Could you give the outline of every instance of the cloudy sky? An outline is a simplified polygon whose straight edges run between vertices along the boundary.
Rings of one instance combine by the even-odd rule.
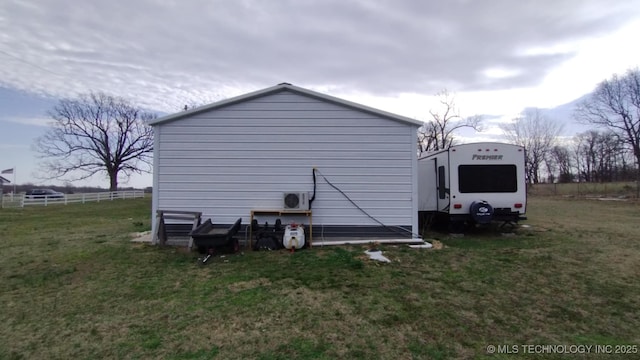
[[[446,1],[392,0],[119,0],[1,0],[0,9],[0,170],[17,166],[17,182],[50,183],[34,177],[38,163],[31,148],[34,138],[46,131],[47,112],[59,99],[91,91],[102,91],[127,98],[135,104],[156,112],[169,113],[179,111],[185,104],[209,102],[285,82],[418,119],[426,119],[430,108],[435,106],[433,95],[445,88],[454,93],[463,115],[484,114],[493,119],[510,119],[526,107],[553,108],[572,101],[591,91],[598,82],[640,64],[640,50],[636,40],[640,30],[640,0],[615,1],[603,0],[450,0]],[[149,186],[150,176],[132,178],[128,185]],[[97,177],[90,183],[107,187],[108,181]],[[492,130],[477,136],[478,140],[491,137]]]

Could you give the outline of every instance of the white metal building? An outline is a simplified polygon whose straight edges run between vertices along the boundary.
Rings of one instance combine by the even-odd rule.
[[[414,233],[418,232],[418,197],[416,131],[422,122],[284,83],[279,85],[150,121],[155,131],[152,215],[159,209],[198,211],[217,224],[231,224],[241,216],[244,225],[248,224],[251,210],[283,208],[283,192],[307,192],[313,197],[314,184],[313,169],[318,169],[315,199],[312,203],[314,238],[334,236],[369,236],[389,234],[390,230],[379,223],[393,228],[399,226]],[[360,210],[326,180],[335,185],[377,222]]]

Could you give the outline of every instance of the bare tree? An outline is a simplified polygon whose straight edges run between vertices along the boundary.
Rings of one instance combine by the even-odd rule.
[[[556,145],[551,149],[550,154],[550,160],[555,164],[554,168],[556,168],[558,172],[557,180],[561,183],[567,183],[573,181],[572,166],[571,155],[569,150],[566,146]]]
[[[417,134],[418,146],[418,153],[435,150],[438,149],[437,143],[436,130],[433,122],[425,122],[418,130]]]
[[[86,179],[98,173],[105,173],[110,181],[110,190],[115,191],[118,187],[118,177],[121,173],[128,177],[133,173],[141,173],[145,163],[150,167],[151,153],[153,149],[153,131],[145,122],[156,117],[156,115],[134,107],[124,99],[110,96],[103,93],[89,93],[74,99],[63,99],[48,113],[53,120],[50,130],[36,140],[34,148],[41,158],[49,179],[71,176],[75,180]]]
[[[602,132],[594,130],[590,130],[576,135],[575,139],[577,160],[577,164],[580,170],[580,179],[589,182],[606,182],[624,180],[629,180],[628,164],[630,151],[616,134],[611,131]]]
[[[200,94],[197,96],[187,98],[184,102],[185,102],[184,106],[179,110],[186,111],[191,110],[217,102],[222,99],[222,95],[216,93],[212,95],[204,94]]]
[[[533,184],[541,182],[540,171],[544,162],[548,160],[548,155],[555,144],[556,139],[559,135],[562,129],[560,124],[545,117],[539,109],[528,109],[522,113],[520,117],[515,118],[513,122],[502,125],[501,128],[509,141],[525,148],[525,157],[528,182]]]
[[[587,182],[595,181],[595,168],[597,161],[597,156],[596,149],[600,133],[596,131],[592,130],[576,135],[575,140],[576,138],[577,147],[576,151],[578,164],[582,170],[580,173],[580,178]]]
[[[638,191],[640,195],[640,148],[640,70],[636,68],[628,70],[624,76],[615,75],[599,84],[590,97],[585,100],[577,106],[574,116],[579,121],[608,129],[616,133],[632,151],[636,161]]]
[[[478,114],[467,118],[461,117],[458,109],[455,103],[455,96],[450,93],[446,89],[435,95],[439,97],[440,108],[437,110],[429,110],[431,119],[423,124],[418,130],[418,148],[419,152],[439,150],[447,148],[452,145],[454,138],[453,133],[462,128],[471,128],[480,132],[482,118]]]

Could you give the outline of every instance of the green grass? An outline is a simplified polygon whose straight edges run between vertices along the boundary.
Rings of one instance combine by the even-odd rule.
[[[505,355],[486,353],[486,345],[557,344],[640,344],[640,225],[640,206],[635,201],[623,202],[531,197],[528,208],[529,228],[519,228],[513,236],[502,236],[499,231],[478,231],[461,238],[434,233],[427,235],[444,243],[443,250],[417,250],[402,246],[381,246],[391,264],[372,262],[362,255],[365,248],[353,246],[305,249],[292,254],[285,251],[244,253],[216,258],[206,266],[197,265],[197,255],[170,248],[161,248],[129,242],[131,233],[150,229],[150,199],[141,199],[73,205],[0,210],[0,359],[83,359],[106,358],[141,359],[406,359],[509,358]]]
[[[622,196],[629,197],[637,197],[637,186],[635,182],[623,182],[583,183],[555,183],[549,184],[545,183],[530,185],[528,190],[529,194],[536,196],[587,196],[618,197]]]

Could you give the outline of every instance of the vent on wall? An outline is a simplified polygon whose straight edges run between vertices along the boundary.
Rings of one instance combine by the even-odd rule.
[[[283,194],[283,208],[286,210],[309,210],[309,203],[308,194],[305,192],[287,192]]]

